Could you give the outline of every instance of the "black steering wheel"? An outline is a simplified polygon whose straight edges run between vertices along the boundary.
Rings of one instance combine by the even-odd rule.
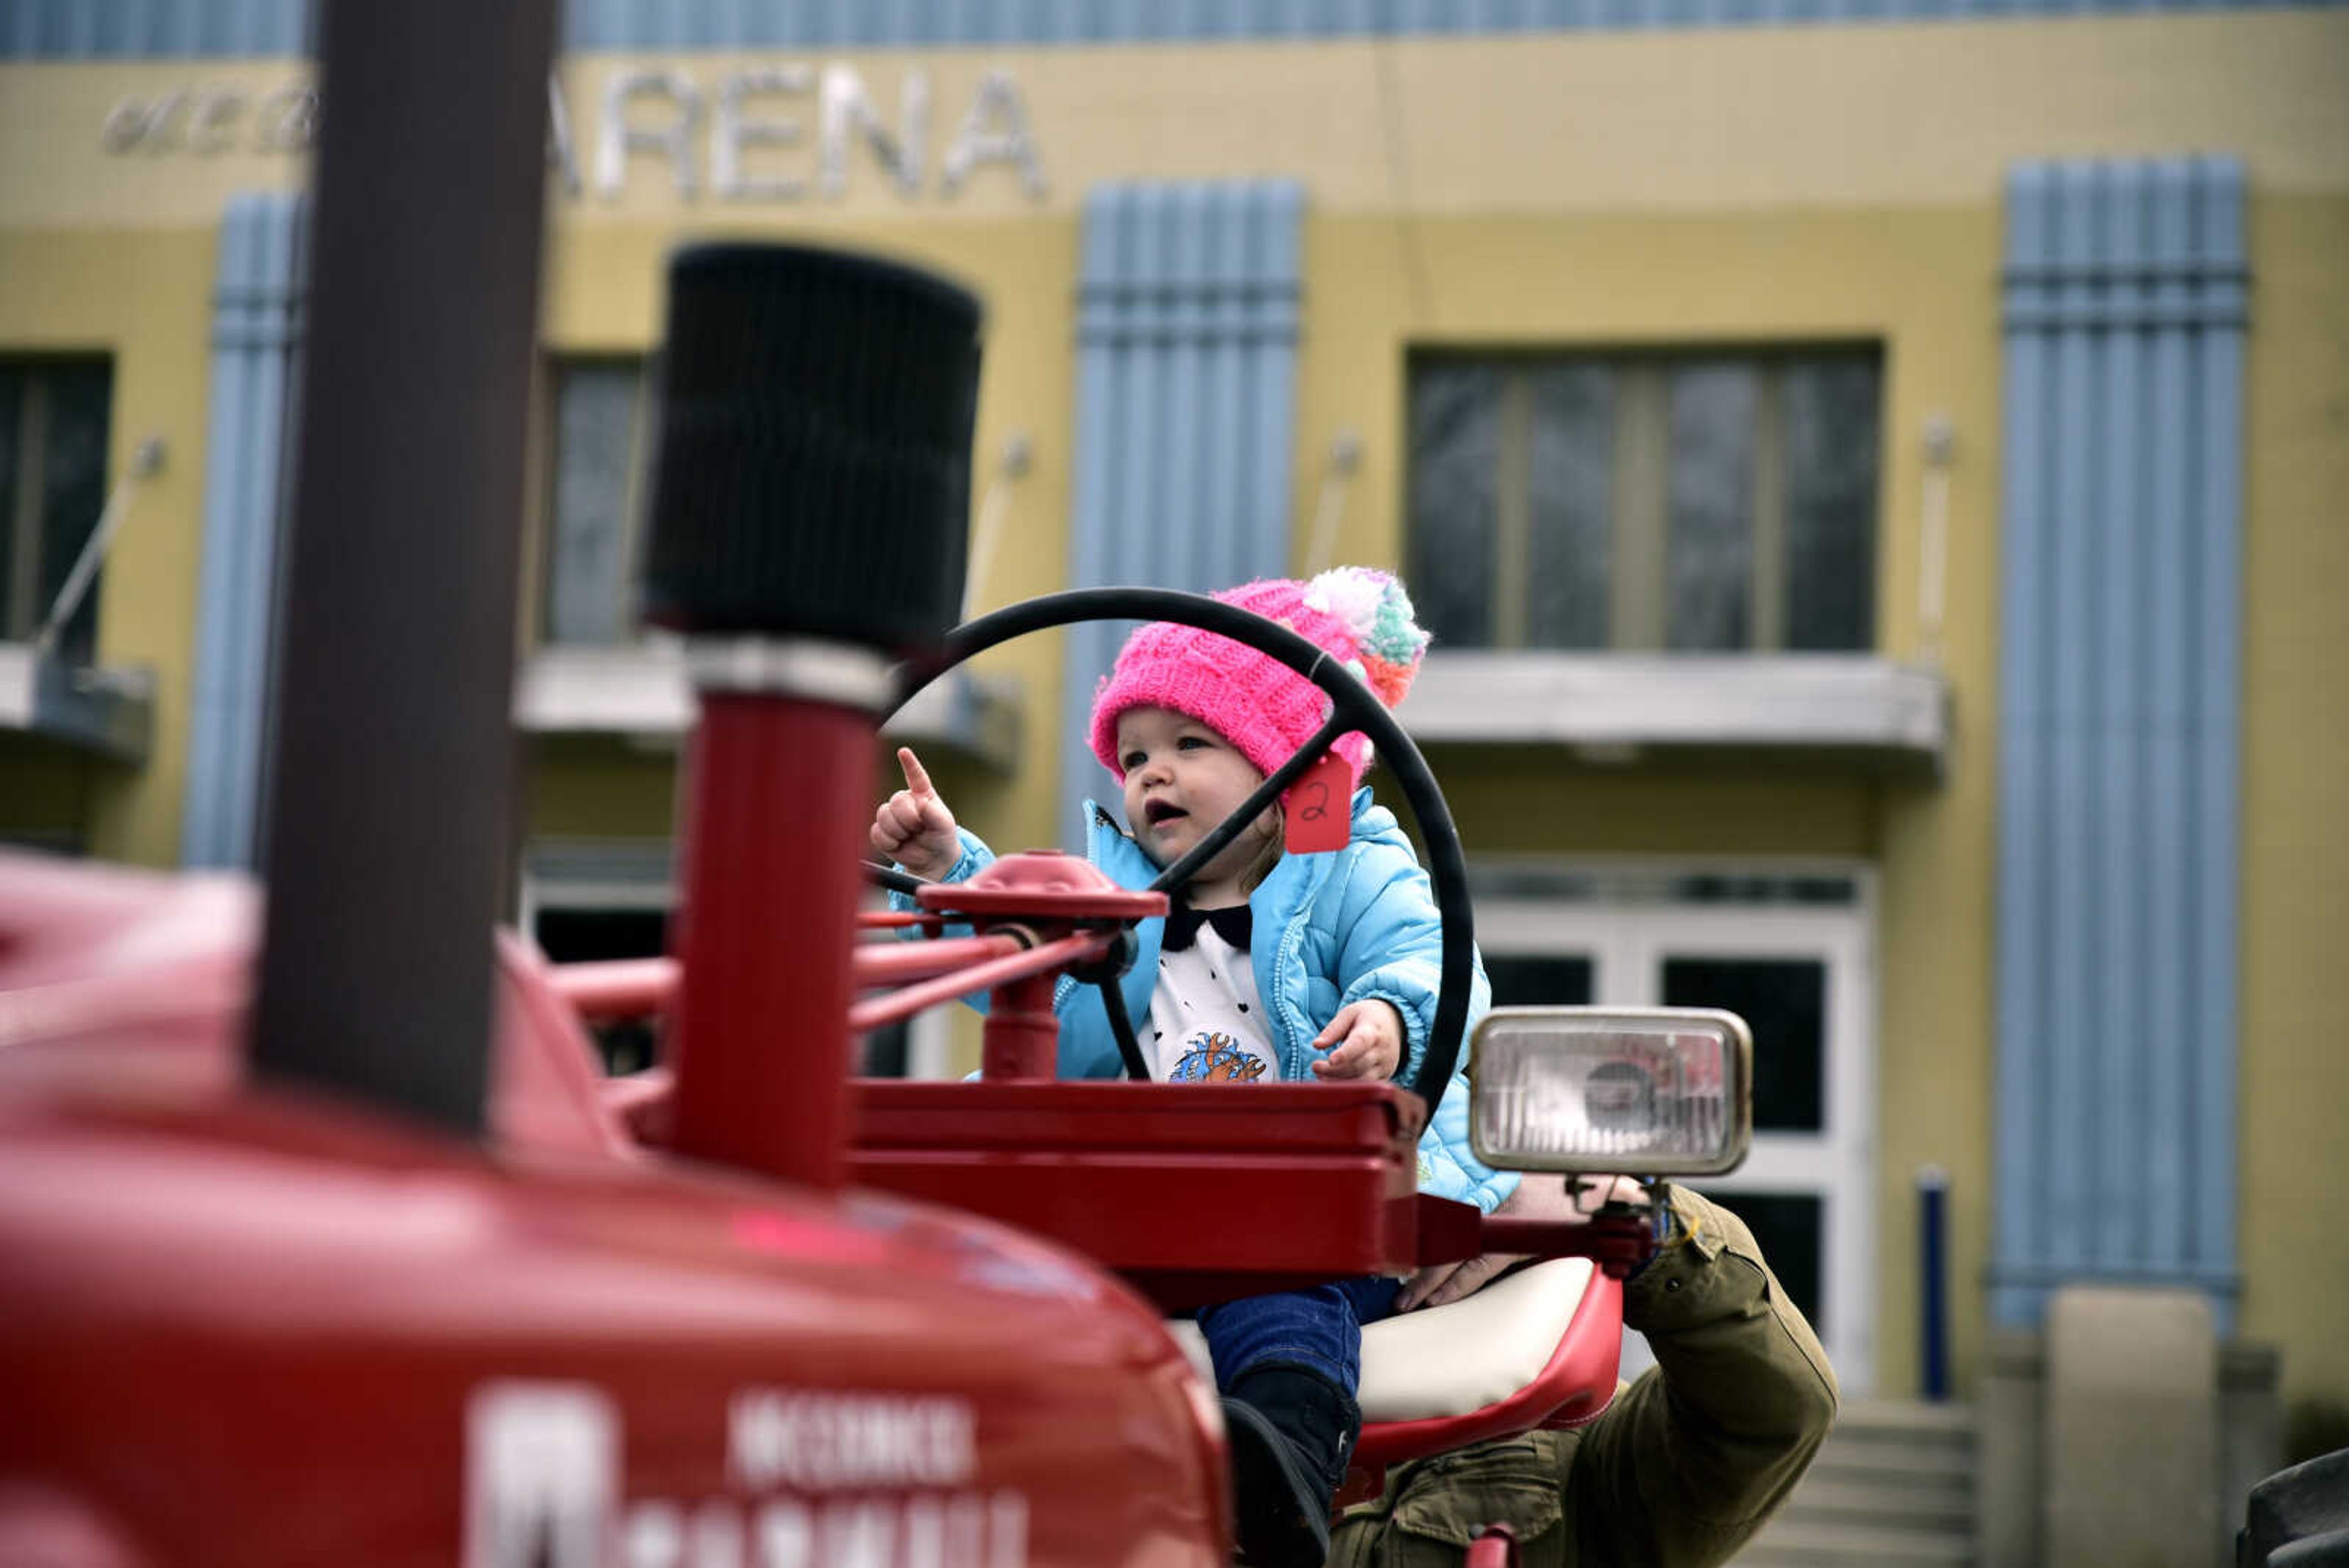
[[[1377,696],[1325,651],[1292,629],[1255,613],[1202,595],[1142,587],[1077,589],[1040,597],[965,623],[949,633],[936,652],[900,667],[886,721],[936,678],[989,648],[1033,631],[1092,620],[1173,621],[1230,638],[1270,657],[1313,682],[1331,698],[1331,713],[1324,724],[1209,833],[1153,881],[1151,891],[1170,892],[1184,886],[1345,734],[1363,732],[1393,773],[1424,838],[1442,931],[1438,1008],[1417,1073],[1405,1085],[1433,1108],[1459,1062],[1473,984],[1475,940],[1463,851],[1447,806],[1421,753]],[[1084,975],[1099,985],[1129,1075],[1147,1077],[1114,971]],[[903,888],[919,881],[876,867],[880,880]]]

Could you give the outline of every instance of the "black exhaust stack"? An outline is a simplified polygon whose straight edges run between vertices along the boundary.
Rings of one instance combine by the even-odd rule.
[[[500,912],[513,762],[511,715],[525,421],[538,308],[553,0],[333,0],[324,10],[309,322],[276,686],[275,753],[264,829],[267,916],[250,1057],[256,1079],[332,1092],[471,1135],[482,1127],[492,991],[489,934]]]
[[[873,731],[893,695],[888,659],[936,649],[961,600],[970,452],[980,360],[978,301],[945,279],[885,260],[799,246],[729,244],[688,249],[671,264],[658,452],[643,580],[647,619],[684,634],[698,714],[682,789],[683,904],[674,929],[683,973],[667,1042],[675,1071],[673,1147],[688,1156],[825,1190],[843,1182],[851,1128],[849,1007],[859,857],[872,808]]]

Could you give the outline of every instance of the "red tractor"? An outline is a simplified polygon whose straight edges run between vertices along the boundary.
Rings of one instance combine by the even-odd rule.
[[[1164,902],[1098,886],[1083,863],[1052,853],[1008,857],[984,883],[924,888],[920,916],[855,915],[851,903],[764,893],[768,857],[851,855],[807,841],[803,820],[728,808],[785,781],[724,769],[723,718],[707,714],[698,758],[682,959],[553,970],[512,937],[501,940],[485,1137],[469,1143],[368,1106],[273,1088],[243,1062],[259,899],[249,886],[15,859],[0,863],[0,1063],[1,1387],[15,1418],[0,1430],[0,1558],[71,1563],[369,1561],[597,1563],[1213,1563],[1227,1557],[1217,1407],[1164,1313],[1281,1283],[1510,1251],[1554,1254],[1469,1300],[1366,1329],[1359,1473],[1498,1433],[1593,1417],[1613,1393],[1621,1323],[1615,1279],[1650,1246],[1646,1216],[1626,1211],[1576,1228],[1494,1220],[1413,1191],[1420,1098],[1396,1085],[1228,1086],[1051,1083],[1053,978],[1112,956],[1126,923]],[[1568,1011],[1495,1013],[1480,1032],[1479,1117],[1515,1164],[1717,1166],[1741,1147],[1745,1042],[1722,1015],[1613,1016]],[[978,1082],[849,1081],[847,1032],[976,989],[993,993]],[[868,730],[834,736],[840,709],[773,693],[740,698],[738,742],[773,757],[869,756]],[[674,1070],[602,1081],[582,1018],[658,1011],[678,1045]],[[1120,607],[1217,618],[1214,601],[1118,595]],[[811,986],[879,994],[823,1018],[792,994]],[[1278,1224],[1251,1199],[1275,1181],[1312,1221]],[[855,925],[878,938],[816,973],[792,955],[848,944]],[[841,810],[867,805],[855,768],[838,767]],[[898,941],[956,918],[974,934]],[[1407,742],[1381,732],[1388,757],[1413,772]]]
[[[1491,1435],[1593,1417],[1615,1389],[1621,1275],[1651,1247],[1648,1215],[1624,1208],[1581,1227],[1496,1220],[1415,1192],[1415,1137],[1463,1047],[1473,940],[1459,845],[1424,762],[1368,691],[1286,628],[1192,595],[1112,589],[1038,600],[952,631],[978,348],[976,306],[951,285],[887,264],[815,252],[729,247],[688,254],[674,275],[648,607],[689,638],[702,711],[687,765],[682,919],[673,961],[559,971],[491,927],[510,665],[515,413],[527,349],[536,243],[533,121],[509,107],[544,63],[543,9],[330,7],[315,317],[281,676],[266,905],[246,882],[0,859],[0,1563],[76,1565],[309,1563],[908,1568],[1218,1564],[1231,1554],[1221,1417],[1167,1314],[1253,1290],[1508,1251],[1547,1256],[1474,1298],[1367,1330],[1358,1473]],[[1126,893],[1060,854],[1012,856],[970,884],[916,887],[914,913],[858,913],[876,723],[926,680],[1013,634],[1092,616],[1181,619],[1256,645],[1330,694],[1330,725],[1226,825],[1236,830],[1350,730],[1370,734],[1418,820],[1444,919],[1445,987],[1427,1060],[1415,1083],[1250,1086],[1052,1082],[1056,981],[1111,983],[1133,922],[1164,909],[1164,889]],[[1733,1018],[1556,1012],[1495,1013],[1475,1040],[1479,1151],[1505,1168],[1640,1174],[1726,1169],[1744,1152],[1749,1046]],[[854,1034],[974,992],[990,998],[979,1079],[942,1085],[851,1079]],[[603,1080],[582,1019],[630,1011],[665,1019],[662,1069]],[[424,79],[460,128],[477,113],[479,185],[449,192],[458,155],[389,108]],[[438,41],[471,32],[479,59],[451,67]],[[321,691],[366,692],[369,713],[335,715]],[[438,461],[421,472],[408,441],[429,426]]]

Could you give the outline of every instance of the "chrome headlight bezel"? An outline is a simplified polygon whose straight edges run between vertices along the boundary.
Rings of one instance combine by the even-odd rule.
[[[1743,1164],[1752,1138],[1752,1039],[1745,1022],[1726,1011],[1686,1008],[1509,1007],[1491,1011],[1475,1030],[1469,1119],[1472,1147],[1479,1159],[1497,1169],[1640,1176],[1719,1176]]]

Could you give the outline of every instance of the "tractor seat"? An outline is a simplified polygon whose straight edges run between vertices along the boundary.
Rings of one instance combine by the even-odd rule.
[[[1365,1428],[1354,1459],[1357,1469],[1382,1469],[1388,1464],[1533,1428],[1578,1425],[1600,1414],[1613,1396],[1620,1347],[1620,1286],[1583,1258],[1560,1258],[1524,1267],[1459,1302],[1397,1315],[1364,1326],[1360,1403]],[[1191,1320],[1170,1320],[1166,1325],[1203,1376],[1213,1381],[1205,1336]]]

